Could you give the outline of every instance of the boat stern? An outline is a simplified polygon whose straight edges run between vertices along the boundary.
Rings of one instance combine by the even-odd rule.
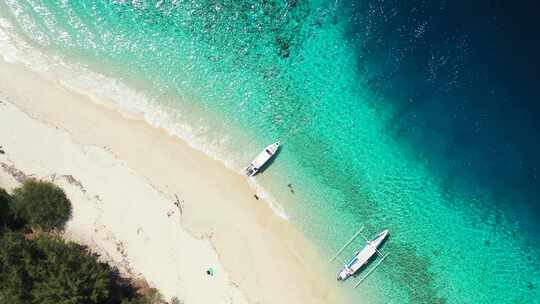
[[[258,168],[257,168],[252,164],[250,164],[245,170],[245,172],[248,177],[252,177],[253,176],[258,172]]]

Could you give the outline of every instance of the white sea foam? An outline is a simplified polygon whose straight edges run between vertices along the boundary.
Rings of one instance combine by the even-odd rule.
[[[252,189],[256,192],[258,196],[268,202],[269,206],[275,214],[283,219],[288,220],[288,216],[283,206],[279,204],[269,191],[268,191],[261,185],[257,182],[255,177],[250,177],[252,178],[248,178],[248,183]]]
[[[1,19],[0,20],[0,53],[5,61],[8,62],[13,63],[17,61],[17,50],[10,42],[10,37],[5,29],[5,28],[8,29],[10,25],[5,20]]]
[[[14,28],[6,19],[0,18],[0,55],[6,62],[13,63],[20,62],[38,72],[42,72],[47,70],[47,65],[45,64],[45,60],[41,54],[35,50],[27,43],[23,40],[17,38],[14,34]]]
[[[128,117],[135,115],[142,116],[152,126],[165,130],[170,134],[181,139],[194,149],[201,151],[212,158],[221,162],[229,169],[239,174],[243,174],[244,162],[249,161],[244,159],[235,159],[234,154],[227,151],[227,147],[233,139],[228,135],[210,136],[208,126],[196,126],[183,122],[181,110],[160,105],[156,100],[116,79],[93,71],[86,66],[66,63],[62,58],[48,56],[32,47],[17,35],[12,25],[6,19],[0,18],[0,55],[6,62],[15,63],[21,63],[48,79],[58,81],[67,88],[82,95],[88,96],[95,103],[118,108],[119,112]],[[289,217],[284,209],[267,190],[257,183],[255,178],[250,178],[248,182],[257,195],[265,200],[276,215],[285,220]]]

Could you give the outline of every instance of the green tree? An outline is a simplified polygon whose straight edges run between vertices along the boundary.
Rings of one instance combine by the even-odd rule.
[[[21,229],[25,224],[38,225],[46,229],[61,228],[70,217],[71,205],[63,191],[52,183],[33,181],[27,181],[10,196],[6,191],[0,188],[0,250],[0,303],[21,304],[119,304],[165,304],[157,290],[150,288],[141,295],[137,294],[132,282],[120,276],[117,270],[98,260],[99,256],[89,251],[87,247],[71,242],[67,242],[49,233],[42,233],[23,234],[23,230],[15,231],[11,229]]]
[[[70,242],[66,242],[59,238],[46,235],[40,235],[27,241],[21,233],[9,231],[0,236],[0,288],[0,303],[21,303],[58,304],[79,303],[83,304],[118,303],[130,294],[118,288],[119,286],[115,283],[116,271],[106,264],[98,261],[98,255],[90,253],[86,247]]]
[[[72,242],[66,243],[59,238],[41,236],[33,240],[38,251],[44,255],[39,263],[33,263],[29,275],[33,282],[33,287],[30,293],[34,303],[50,304],[63,303],[104,303],[111,300],[110,288],[112,284],[111,275],[112,271],[108,265],[98,261],[98,256],[89,252],[85,247]]]
[[[55,228],[62,229],[71,216],[71,204],[62,189],[52,183],[30,179],[20,187],[14,190],[12,197],[12,204],[16,219],[24,222],[32,226],[36,225],[46,230]]]
[[[0,188],[0,230],[1,230],[6,226],[9,224],[9,220],[11,216],[10,213],[10,204],[11,198],[7,192],[4,189]]]
[[[24,274],[24,265],[28,258],[28,252],[24,239],[20,233],[9,231],[0,235],[0,303],[23,303],[27,302],[27,299],[25,291],[27,287],[27,278]]]

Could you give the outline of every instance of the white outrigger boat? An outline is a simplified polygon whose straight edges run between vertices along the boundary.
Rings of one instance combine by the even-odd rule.
[[[388,228],[369,240],[364,237],[366,241],[365,247],[355,252],[353,256],[344,266],[339,272],[337,276],[337,281],[343,281],[356,274],[361,269],[368,264],[369,261],[376,255],[380,255],[382,258],[354,285],[354,289],[369,276],[386,258],[389,254],[382,254],[377,248],[382,244],[389,234]],[[359,235],[360,235],[363,228],[360,229],[338,252],[330,261],[335,260],[340,253]]]
[[[279,148],[280,144],[280,142],[278,141],[266,147],[263,151],[259,153],[246,169],[246,175],[251,177],[258,173],[261,168],[274,156]]]

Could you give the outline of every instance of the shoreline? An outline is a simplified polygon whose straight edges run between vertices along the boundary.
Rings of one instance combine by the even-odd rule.
[[[199,240],[206,240],[230,277],[226,280],[235,288],[241,290],[249,302],[312,303],[338,303],[343,301],[339,295],[331,278],[325,278],[326,269],[312,267],[322,260],[317,251],[292,224],[277,217],[267,204],[253,199],[253,191],[244,177],[232,172],[222,164],[195,150],[177,138],[149,125],[138,117],[126,117],[116,110],[96,103],[86,96],[81,95],[17,63],[7,63],[2,60],[0,64],[0,90],[7,100],[29,116],[43,128],[55,129],[57,133],[66,132],[75,146],[90,147],[102,156],[106,154],[113,167],[118,166],[131,171],[153,191],[162,200],[156,207],[162,210],[163,221],[167,220],[166,209],[172,206],[177,194],[184,202],[180,230]],[[156,283],[156,287],[168,297],[174,294]],[[58,161],[66,163],[70,155],[61,155]],[[5,148],[10,158],[13,148],[6,144]],[[84,178],[85,172],[80,171],[75,174]],[[15,127],[19,122],[10,120]],[[122,200],[122,195],[116,193],[118,199]],[[194,298],[186,303],[197,302]],[[111,214],[110,222],[116,218]],[[183,274],[180,268],[178,276]],[[199,271],[204,275],[204,268]]]

